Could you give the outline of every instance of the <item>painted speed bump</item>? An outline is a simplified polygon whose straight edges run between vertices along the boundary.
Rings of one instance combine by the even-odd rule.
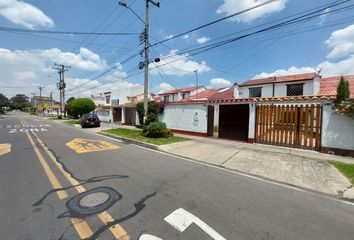
[[[11,152],[11,144],[0,144],[0,156],[4,155],[10,152]]]
[[[120,147],[118,146],[105,141],[93,140],[80,138],[76,138],[65,144],[77,153],[83,153],[101,151],[119,149]]]

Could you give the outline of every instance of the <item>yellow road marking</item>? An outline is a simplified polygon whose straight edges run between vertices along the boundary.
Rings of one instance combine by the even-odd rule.
[[[105,141],[95,140],[86,139],[80,138],[76,138],[66,143],[67,146],[73,150],[78,153],[83,153],[100,151],[109,150],[119,149],[120,147],[118,146]]]
[[[10,152],[11,152],[11,144],[0,144],[0,156],[4,155]]]
[[[28,132],[26,132],[28,138],[33,148],[35,153],[41,164],[51,184],[54,189],[59,189],[63,188],[62,186],[47,163],[37,147],[34,142],[32,138]],[[56,191],[57,195],[58,195],[59,199],[64,199],[68,197],[68,195],[66,191],[64,190],[59,190],[61,191]]]
[[[85,192],[86,190],[76,179],[71,176],[71,174],[66,171],[63,167],[57,160],[53,153],[49,151],[49,150],[38,136],[38,135],[33,132],[32,133],[38,142],[43,149],[55,164],[70,183],[74,186],[78,193]],[[129,240],[130,238],[129,234],[123,229],[121,225],[117,224],[116,224],[109,228],[109,229],[115,238],[121,240]],[[114,221],[113,217],[107,212],[105,211],[99,214],[98,215],[99,219],[106,225],[109,223]],[[87,227],[89,227],[88,224]],[[75,186],[78,185],[80,186]]]
[[[85,220],[76,218],[71,218],[71,222],[72,222],[77,232],[80,237],[80,239],[86,239],[93,235],[93,233],[91,229]]]
[[[60,183],[52,171],[37,147],[34,143],[34,142],[31,136],[28,132],[26,132],[27,136],[28,137],[33,148],[49,179],[52,184],[53,188],[62,188],[61,184]],[[71,218],[72,223],[78,234],[81,239],[84,239],[90,237],[93,233],[91,229],[87,223],[84,219]],[[64,199],[68,197],[68,195],[65,190],[60,190],[62,191],[57,191],[57,196],[58,194],[59,199]],[[39,142],[42,147],[44,146],[43,142]],[[44,149],[47,154],[48,154],[48,150]],[[37,140],[39,139],[36,135]]]

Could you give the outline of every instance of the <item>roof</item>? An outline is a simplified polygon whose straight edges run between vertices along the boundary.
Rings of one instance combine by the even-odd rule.
[[[187,98],[180,100],[181,101],[198,100],[207,100],[211,97],[217,93],[221,90],[223,89],[209,89],[204,91],[203,91],[197,94],[190,96]]]
[[[245,103],[243,104],[252,103],[257,103],[278,102],[295,102],[300,101],[298,102],[309,101],[330,101],[335,100],[336,96],[334,95],[323,95],[321,96],[287,96],[279,97],[247,98],[242,98],[234,99],[234,98],[214,100],[201,100],[195,101],[191,100],[187,101],[169,102],[165,104],[168,105],[180,105],[201,104],[220,104]]]
[[[131,96],[127,96],[127,98],[134,98],[139,96],[143,96],[144,94],[145,93],[141,93],[136,95]],[[153,97],[157,95],[154,93],[150,93],[150,92],[147,94]]]
[[[281,76],[277,76],[265,78],[256,79],[248,80],[240,85],[241,87],[257,85],[268,84],[277,83],[288,82],[301,81],[310,80],[318,76],[318,74],[314,72],[310,73],[308,73],[292,75]]]
[[[209,97],[209,100],[213,100],[213,101],[217,100],[234,99],[234,87],[228,87],[230,88],[225,88],[218,91],[216,93]]]
[[[43,97],[38,96],[34,96],[33,99],[36,100],[41,100],[39,99],[46,100],[51,100],[51,97],[41,96]]]
[[[322,78],[320,82],[320,90],[319,94],[322,95],[336,95],[337,93],[337,89],[341,76],[335,76],[337,77],[332,77]],[[348,75],[343,77],[349,81],[350,89],[350,98],[353,99],[354,99],[354,75]]]
[[[165,95],[174,94],[180,92],[190,92],[200,88],[202,88],[205,86],[194,86],[192,87],[184,88],[174,89],[164,92],[163,92],[158,95]]]

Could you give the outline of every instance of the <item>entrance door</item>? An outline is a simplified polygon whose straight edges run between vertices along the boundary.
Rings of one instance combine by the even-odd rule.
[[[249,115],[249,104],[241,104],[239,105],[221,105],[219,112],[219,138],[232,139],[246,141],[248,140]]]
[[[120,108],[114,108],[113,117],[113,121],[116,122],[121,122],[122,116],[122,109]]]
[[[208,124],[207,135],[209,136],[213,136],[214,119],[214,106],[208,106]]]

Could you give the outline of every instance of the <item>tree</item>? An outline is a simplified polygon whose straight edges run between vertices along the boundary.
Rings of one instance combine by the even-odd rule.
[[[348,83],[347,79],[346,81],[342,75],[338,85],[337,90],[337,95],[335,103],[337,104],[341,104],[343,101],[348,99],[350,95],[349,81]]]
[[[66,111],[69,116],[74,116],[75,114],[76,113],[72,112],[70,107],[69,107],[71,102],[75,100],[75,99],[74,97],[70,97],[66,102],[65,109],[65,113]]]
[[[26,110],[24,109],[30,106],[30,104],[28,100],[29,99],[26,95],[22,94],[16,94],[15,96],[10,99],[10,107],[13,109]]]
[[[161,109],[154,101],[150,101],[148,104],[148,113],[146,121],[144,124],[146,126],[150,123],[158,120],[158,115],[161,111]],[[144,108],[143,103],[138,103],[136,106],[136,110],[138,114],[140,124],[144,123],[143,122],[144,112]]]
[[[77,98],[79,99],[72,100],[68,105],[68,111],[72,117],[77,118],[79,117],[77,116],[82,116],[83,114],[88,113],[94,110],[96,107],[94,103],[91,99],[85,98]]]
[[[348,81],[343,78],[345,77],[342,76],[338,85],[337,90],[337,95],[335,103],[333,110],[338,113],[347,115],[349,117],[354,117],[354,99],[349,99],[350,97],[350,85]]]
[[[8,107],[10,102],[9,103],[9,99],[4,95],[0,93],[0,108],[4,107]]]

